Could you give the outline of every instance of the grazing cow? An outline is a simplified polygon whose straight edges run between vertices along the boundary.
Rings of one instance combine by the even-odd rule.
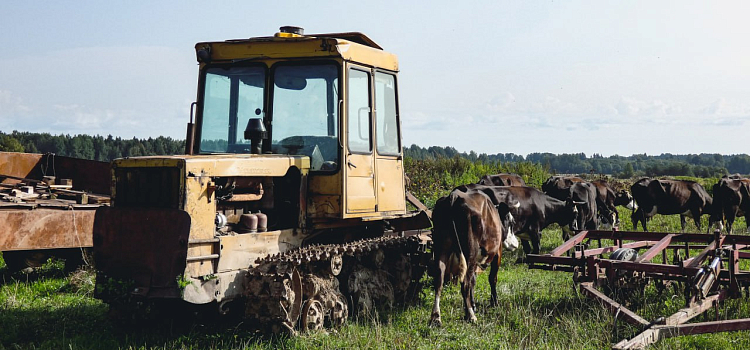
[[[700,231],[700,221],[701,215],[711,213],[712,198],[702,186],[696,182],[684,180],[654,180],[642,179],[630,187],[639,208],[631,216],[634,229],[637,225],[638,221],[642,222],[643,230],[647,231],[646,222],[656,214],[669,215],[679,214],[683,232],[686,225],[686,217],[691,217]]]
[[[482,185],[493,186],[526,186],[526,184],[522,178],[522,177],[517,174],[509,173],[502,173],[500,174],[490,175],[486,175],[481,178],[478,184]]]
[[[444,282],[457,275],[460,282],[466,321],[476,322],[474,308],[475,303],[473,291],[476,280],[476,266],[492,262],[489,279],[491,290],[491,304],[497,304],[496,284],[503,245],[512,249],[514,236],[506,234],[500,218],[509,213],[509,207],[503,203],[495,206],[487,195],[479,191],[452,191],[449,195],[438,200],[433,211],[433,251],[435,262],[433,272],[435,292],[435,302],[431,317],[430,324],[441,326],[439,301]]]
[[[728,234],[732,234],[732,228],[735,218],[739,216],[745,216],[747,222],[750,211],[750,179],[744,179],[731,176],[724,176],[713,187],[713,212],[709,221],[716,224],[718,229],[722,231],[725,220],[726,222],[726,230]],[[749,221],[747,231],[750,232],[750,223]]]
[[[552,176],[543,183],[541,188],[544,193],[557,199],[563,201],[567,199],[570,193],[569,188],[575,183],[581,182],[585,182],[581,177],[577,177]]]
[[[619,214],[615,206],[624,206],[629,209],[633,209],[633,198],[625,189],[617,192],[612,188],[606,180],[596,180],[591,182],[596,187],[597,197],[596,201],[599,213],[600,216],[613,226],[619,223]]]
[[[565,230],[575,230],[580,229],[577,225],[578,206],[583,205],[583,202],[575,202],[570,198],[564,201],[551,197],[532,187],[520,186],[486,186],[473,184],[459,186],[453,191],[481,191],[488,195],[494,203],[500,203],[510,198],[519,202],[517,209],[510,205],[510,212],[514,218],[513,232],[517,237],[523,234],[528,235],[521,240],[525,254],[539,254],[539,247],[541,231],[552,223],[557,223]]]

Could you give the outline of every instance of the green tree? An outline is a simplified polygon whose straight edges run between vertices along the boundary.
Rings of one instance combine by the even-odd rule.
[[[629,162],[625,164],[625,165],[622,172],[620,173],[619,177],[625,179],[632,178],[635,174],[634,169],[632,165],[633,164]]]
[[[22,144],[18,140],[11,136],[0,135],[0,151],[11,152],[24,152],[24,148]]]

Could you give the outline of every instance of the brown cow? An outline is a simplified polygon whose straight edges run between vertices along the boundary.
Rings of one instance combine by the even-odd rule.
[[[476,270],[477,266],[491,262],[489,279],[491,290],[491,304],[495,305],[497,301],[496,283],[503,246],[511,248],[518,245],[512,242],[514,236],[508,235],[500,219],[509,213],[509,207],[502,202],[496,207],[487,195],[479,191],[452,191],[449,195],[438,200],[433,211],[433,241],[434,267],[433,272],[435,292],[435,302],[430,321],[430,325],[442,325],[440,314],[440,297],[444,282],[457,275],[460,282],[466,321],[476,322],[473,291],[476,281]]]
[[[492,175],[487,175],[483,176],[477,184],[481,185],[494,186],[526,186],[526,184],[521,176],[517,174],[509,173],[502,173],[498,174]]]
[[[732,228],[735,218],[739,216],[745,216],[747,222],[750,211],[750,179],[738,178],[734,176],[724,176],[713,187],[713,212],[709,221],[716,224],[718,229],[722,230],[726,220],[726,230],[728,234],[732,234]],[[750,222],[748,222],[747,230],[750,231]]]

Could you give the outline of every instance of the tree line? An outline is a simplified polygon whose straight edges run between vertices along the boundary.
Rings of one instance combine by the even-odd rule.
[[[715,177],[733,173],[750,174],[750,157],[746,154],[729,155],[713,154],[692,154],[678,155],[667,153],[651,156],[644,154],[636,154],[629,156],[616,155],[605,157],[596,153],[590,156],[583,153],[567,154],[537,153],[531,153],[525,156],[508,153],[491,154],[471,152],[460,152],[452,147],[443,147],[435,146],[424,148],[417,145],[413,145],[404,148],[405,157],[418,160],[460,157],[471,161],[511,163],[528,162],[542,165],[552,173],[565,174],[575,174],[588,173],[605,174],[627,178],[635,176],[647,176],[652,177],[669,176]]]
[[[136,138],[126,139],[109,135],[107,137],[83,135],[52,135],[48,133],[34,133],[14,131],[8,135],[0,131],[0,151],[36,153],[53,153],[57,155],[91,160],[108,161],[118,158],[137,156],[177,154],[185,153],[185,141],[164,137],[141,139]]]
[[[627,178],[635,176],[680,176],[715,177],[730,173],[750,174],[750,157],[746,154],[729,155],[713,154],[692,154],[678,155],[667,153],[651,156],[644,154],[625,156],[614,155],[607,157],[595,153],[589,156],[583,153],[566,154],[532,153],[525,156],[509,153],[490,154],[471,152],[459,152],[455,148],[434,146],[424,148],[417,145],[412,145],[403,149],[406,158],[416,160],[427,160],[461,158],[474,162],[490,163],[528,163],[539,164],[551,173],[564,174],[575,174],[588,173],[605,174]],[[52,135],[48,133],[35,133],[14,131],[10,133],[0,132],[0,151],[39,153],[53,153],[63,156],[103,161],[110,161],[117,158],[137,156],[176,154],[184,153],[185,142],[167,137],[140,139],[136,138],[128,139],[113,136],[65,135]]]

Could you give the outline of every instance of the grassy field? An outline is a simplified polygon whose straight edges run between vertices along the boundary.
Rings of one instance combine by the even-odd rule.
[[[514,262],[517,253],[506,254],[499,275],[499,307],[488,307],[489,291],[486,273],[479,275],[476,293],[478,305],[478,323],[470,324],[463,322],[459,288],[451,286],[442,294],[443,328],[427,327],[434,296],[431,288],[426,288],[417,304],[375,318],[354,320],[336,331],[305,334],[294,338],[267,338],[252,334],[239,324],[223,324],[208,320],[189,323],[167,320],[135,328],[120,328],[107,319],[107,306],[93,298],[94,275],[89,271],[79,271],[65,276],[61,262],[49,262],[42,268],[30,274],[9,274],[0,260],[0,349],[314,349],[347,349],[362,348],[387,349],[608,349],[612,343],[635,334],[636,330],[623,322],[615,322],[612,316],[598,304],[581,295],[575,290],[570,274],[529,269]],[[655,349],[750,349],[750,333],[734,332],[668,339],[656,345]],[[670,288],[659,294],[654,286],[649,286],[631,307],[647,319],[670,314],[683,306],[683,298]],[[745,298],[726,302],[719,310],[723,318],[750,317],[750,303]],[[679,218],[658,216],[649,224],[652,230],[673,232],[679,229]],[[559,228],[549,228],[543,235],[542,252],[550,251],[561,242]],[[630,230],[629,212],[622,210],[623,230]],[[745,220],[738,220],[737,228],[744,233]],[[696,231],[694,224],[690,223],[687,231]]]

